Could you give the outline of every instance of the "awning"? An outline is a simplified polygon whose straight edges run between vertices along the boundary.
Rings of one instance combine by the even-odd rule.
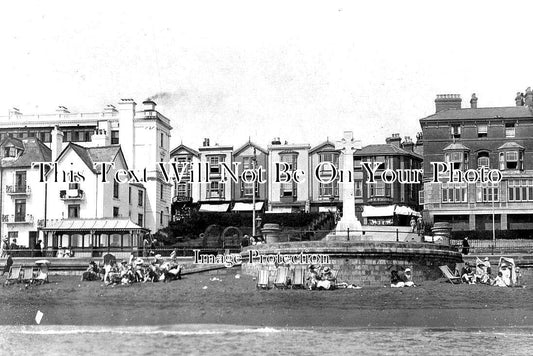
[[[253,211],[253,207],[254,207],[253,203],[248,203],[236,202],[232,210],[235,211]],[[255,211],[260,211],[263,207],[264,202],[256,202],[255,205]]]
[[[272,207],[272,209],[271,211],[267,211],[267,213],[290,213],[292,212],[292,208],[288,207]]]
[[[405,215],[410,216],[412,215],[417,216],[421,216],[421,214],[412,209],[412,208],[404,206],[396,206],[395,213],[398,215]]]
[[[51,231],[93,231],[97,232],[104,231],[148,231],[148,230],[134,223],[129,219],[114,219],[68,219],[47,221],[47,226],[39,227],[38,230]]]
[[[200,212],[227,212],[229,207],[229,203],[225,203],[223,204],[201,204],[199,211]]]
[[[337,207],[335,206],[320,206],[319,208],[319,212],[329,212],[336,213],[337,211]]]
[[[395,205],[390,205],[388,206],[375,207],[373,206],[364,206],[363,210],[362,217],[392,217],[394,214]]]

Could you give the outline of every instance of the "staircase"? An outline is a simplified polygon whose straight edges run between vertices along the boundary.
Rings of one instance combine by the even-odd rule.
[[[322,213],[308,225],[304,230],[309,231],[315,232],[313,234],[312,240],[320,240],[324,238],[335,226],[335,216],[333,213],[325,212]]]

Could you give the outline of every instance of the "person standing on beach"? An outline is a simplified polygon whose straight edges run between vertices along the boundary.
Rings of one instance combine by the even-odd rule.
[[[469,254],[469,250],[470,246],[468,241],[468,237],[465,237],[463,240],[462,244],[463,248],[462,249],[462,253],[463,255],[467,255]]]
[[[414,217],[415,216],[411,217],[410,224],[410,225],[412,229],[411,233],[412,232],[415,232],[416,227],[417,223]]]
[[[42,248],[41,244],[42,240],[40,238],[36,243],[34,248],[34,252],[33,253],[34,257],[42,257]]]
[[[3,276],[6,272],[9,273],[10,269],[13,264],[13,260],[10,253],[7,253],[7,258],[6,263],[3,270],[2,275]]]
[[[8,254],[9,247],[8,244],[8,238],[6,237],[5,236],[2,240],[1,246],[0,247],[1,251],[0,258],[3,258],[7,256]]]

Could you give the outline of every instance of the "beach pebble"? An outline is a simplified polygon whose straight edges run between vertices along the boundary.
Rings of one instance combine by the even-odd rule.
[[[209,287],[206,286],[204,286],[203,289],[205,290]]]
[[[240,279],[240,274],[236,274],[235,277],[235,279]]]

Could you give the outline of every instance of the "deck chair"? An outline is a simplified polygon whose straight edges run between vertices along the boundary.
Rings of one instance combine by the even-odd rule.
[[[513,258],[504,257],[500,257],[499,263],[498,266],[498,272],[502,272],[504,280],[508,286],[513,286],[517,284],[516,272],[515,268],[516,266]],[[507,266],[506,267],[506,268],[502,270],[503,265]]]
[[[258,271],[257,284],[257,289],[268,289],[269,287],[269,271],[265,269],[262,269]]]
[[[297,265],[294,270],[293,275],[292,283],[291,284],[291,288],[305,288],[305,273],[306,269],[305,266],[299,265]]]
[[[456,276],[452,273],[450,269],[447,265],[442,265],[444,266],[439,266],[439,268],[451,284],[453,284],[457,282],[458,284],[462,283],[461,277],[460,276]]]
[[[287,288],[288,286],[288,279],[289,271],[288,267],[279,267],[276,272],[276,278],[275,276],[274,286],[277,288]]]
[[[26,283],[30,283],[34,282],[34,271],[32,266],[25,266],[24,268],[23,266],[22,277],[22,282]]]
[[[11,266],[10,269],[9,274],[5,282],[5,285],[8,285],[14,283],[19,283],[21,279],[21,270],[22,270],[21,266]]]

